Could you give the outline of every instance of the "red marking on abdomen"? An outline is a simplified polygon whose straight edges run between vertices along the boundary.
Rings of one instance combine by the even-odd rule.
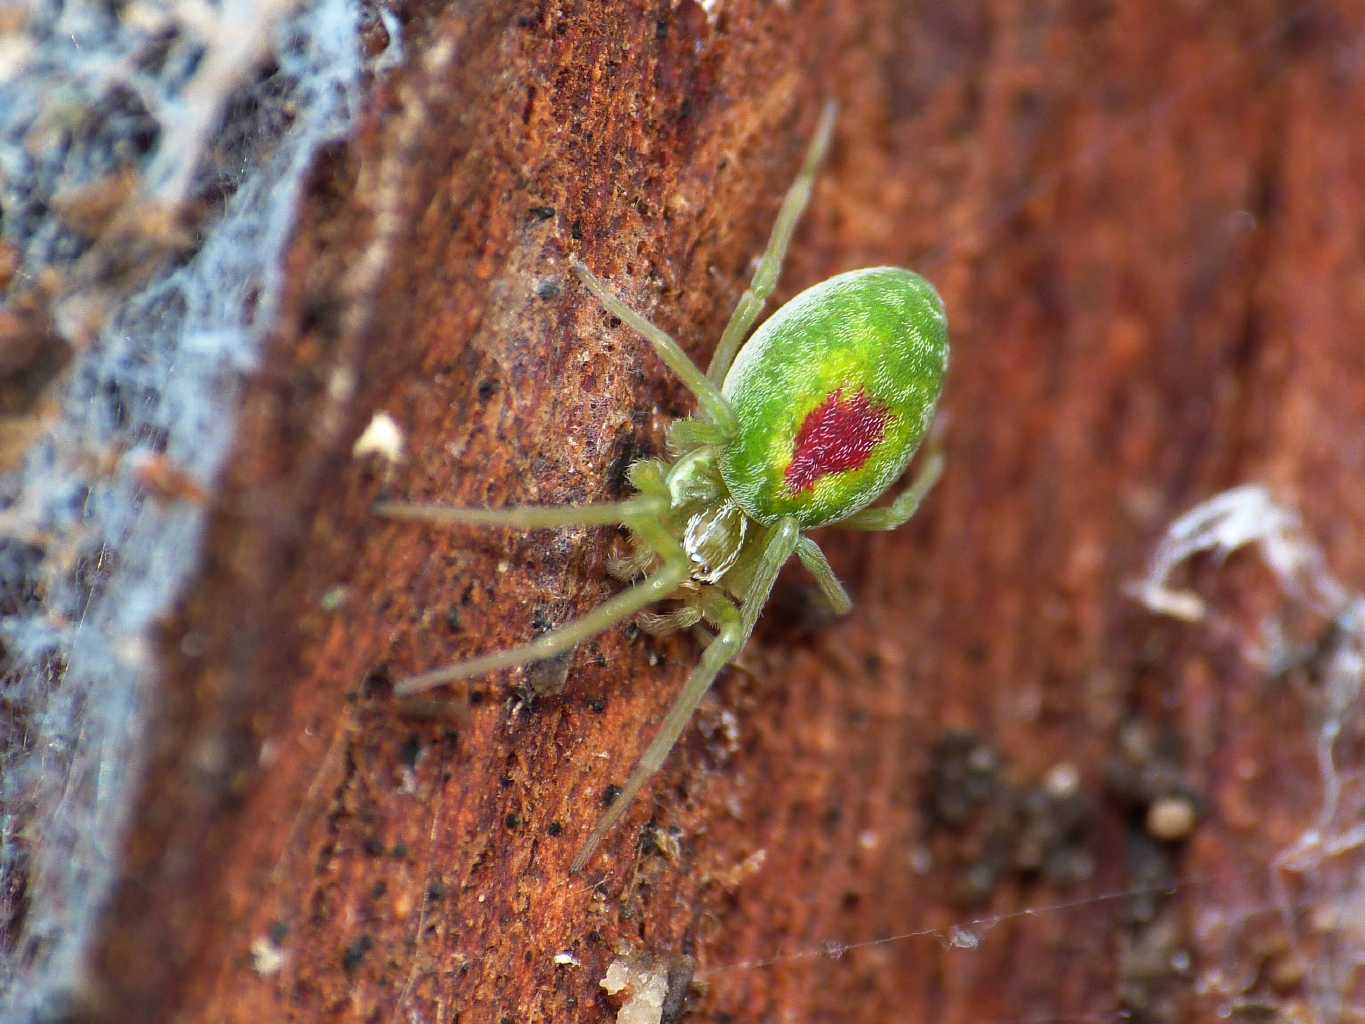
[[[795,495],[812,487],[824,475],[859,469],[864,465],[884,436],[889,414],[885,408],[873,404],[862,390],[851,400],[844,402],[840,388],[806,417],[795,440],[792,459],[785,473],[787,485]]]

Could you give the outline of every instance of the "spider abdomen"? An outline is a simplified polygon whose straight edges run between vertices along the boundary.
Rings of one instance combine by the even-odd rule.
[[[944,304],[931,284],[911,271],[882,266],[840,274],[804,291],[774,313],[743,345],[721,388],[738,421],[738,434],[720,450],[719,467],[732,498],[753,520],[766,524],[791,516],[805,529],[832,523],[858,512],[880,496],[904,470],[931,421],[948,363],[948,334]]]

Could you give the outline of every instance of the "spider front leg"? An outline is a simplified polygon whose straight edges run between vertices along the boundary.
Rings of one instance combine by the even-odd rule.
[[[662,564],[657,571],[636,585],[610,599],[587,614],[524,645],[470,659],[403,680],[394,689],[399,696],[407,696],[447,683],[497,670],[552,658],[669,596],[690,576],[690,563],[681,546],[664,525],[661,516],[667,508],[667,498],[646,494],[623,502],[598,505],[560,507],[526,507],[501,510],[488,510],[401,503],[383,503],[375,511],[388,517],[460,524],[539,528],[590,525],[623,524],[654,550]]]
[[[626,811],[637,794],[662,764],[721,669],[737,655],[749,638],[781,568],[796,549],[800,534],[794,520],[781,520],[772,528],[743,599],[742,609],[738,609],[714,587],[708,592],[704,613],[719,632],[704,651],[700,663],[692,672],[668,713],[659,732],[648,746],[619,795],[599,821],[572,863],[570,871],[577,872],[584,867],[602,840]]]
[[[941,450],[933,449],[928,453],[922,466],[918,469],[912,483],[888,506],[865,509],[834,525],[839,527],[864,531],[885,531],[895,529],[913,517],[922,501],[937,482],[943,471],[945,461]]]

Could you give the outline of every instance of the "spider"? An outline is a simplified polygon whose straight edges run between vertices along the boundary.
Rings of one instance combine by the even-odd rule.
[[[395,688],[402,695],[559,655],[631,616],[654,635],[698,626],[710,637],[699,660],[631,775],[577,853],[570,871],[579,872],[665,759],[721,669],[744,649],[783,565],[794,555],[811,575],[834,612],[847,613],[853,603],[808,529],[832,525],[867,531],[891,530],[909,520],[942,472],[942,456],[932,451],[905,490],[886,506],[868,508],[905,470],[932,419],[948,363],[947,321],[942,299],[928,282],[909,270],[878,266],[837,275],[800,293],[748,334],[775,285],[795,227],[806,206],[833,130],[835,108],[825,108],[798,175],[786,194],[758,268],[730,318],[705,373],[692,362],[671,336],[631,309],[579,260],[572,269],[605,310],[638,332],[696,397],[698,413],[671,424],[666,437],[672,460],[638,460],[627,471],[635,495],[621,502],[557,507],[533,506],[491,510],[386,501],[376,508],[385,517],[442,523],[531,529],[618,524],[629,533],[629,555],[609,562],[611,575],[634,584],[582,617],[521,646],[472,658],[406,679]],[[644,611],[662,600],[674,603],[666,613]]]

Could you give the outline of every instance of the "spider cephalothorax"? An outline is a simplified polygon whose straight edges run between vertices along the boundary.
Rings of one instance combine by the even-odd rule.
[[[928,428],[947,368],[948,344],[945,308],[932,286],[913,272],[887,266],[847,272],[808,288],[782,307],[750,336],[749,331],[774,285],[794,226],[806,204],[833,126],[833,107],[826,110],[798,178],[789,190],[753,281],[736,308],[704,374],[670,337],[624,304],[583,264],[574,260],[574,271],[607,310],[644,336],[698,399],[698,416],[673,423],[667,440],[675,461],[643,460],[631,466],[628,477],[637,494],[622,502],[598,505],[485,510],[391,503],[379,507],[386,516],[442,522],[537,528],[620,523],[630,531],[631,553],[608,566],[622,580],[643,579],[588,614],[524,646],[471,659],[403,681],[397,691],[407,694],[490,671],[552,657],[627,618],[638,615],[642,627],[656,634],[705,624],[712,634],[694,671],[628,781],[575,857],[571,870],[579,869],[663,761],[721,668],[743,649],[782,566],[795,554],[836,612],[847,612],[852,603],[817,544],[803,531],[829,525],[862,530],[891,530],[910,518],[942,469],[941,457],[931,455],[908,488],[887,506],[868,508],[902,474]],[[660,600],[673,602],[665,612],[643,611]]]

